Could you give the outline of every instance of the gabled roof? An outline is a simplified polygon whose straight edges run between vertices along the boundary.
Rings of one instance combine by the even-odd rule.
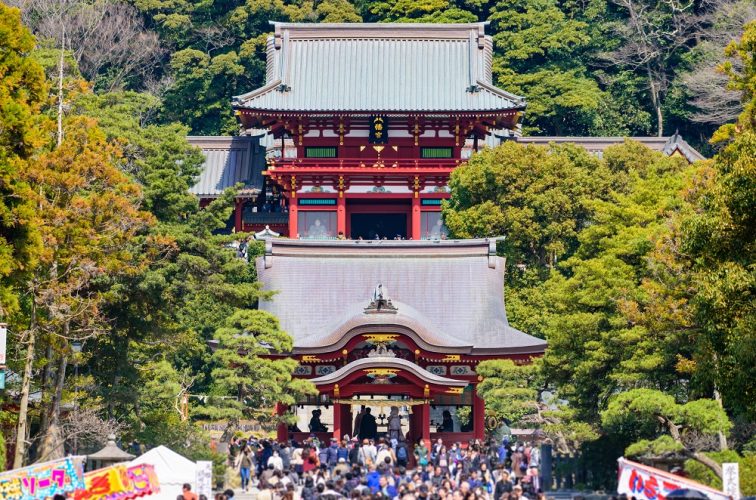
[[[703,155],[684,140],[677,132],[674,136],[666,137],[580,137],[558,136],[541,136],[521,137],[515,138],[517,142],[528,144],[547,145],[551,143],[559,144],[564,143],[573,143],[581,146],[601,158],[605,149],[611,146],[622,143],[627,139],[639,142],[653,150],[663,152],[669,156],[680,154],[690,163],[705,159]]]
[[[261,301],[259,307],[278,316],[283,329],[293,337],[295,351],[331,346],[354,328],[366,333],[371,328],[381,332],[411,330],[425,343],[458,352],[463,348],[468,352],[483,354],[538,354],[545,350],[546,342],[517,330],[508,324],[504,302],[504,260],[491,252],[491,240],[400,241],[331,241],[267,240],[266,256],[257,260],[258,275],[265,289],[277,291],[271,300]],[[359,312],[368,306],[377,283],[383,283],[398,310],[395,314],[368,314]]]
[[[263,180],[262,173],[265,168],[265,148],[260,146],[260,136],[188,136],[189,143],[202,149],[205,159],[201,172],[194,186],[189,191],[201,198],[211,198],[220,196],[223,191],[240,183],[244,186],[240,193],[241,196],[253,196],[260,192],[263,186]]]
[[[348,24],[317,24],[275,23],[275,35],[268,39],[266,86],[233,99],[236,108],[270,111],[354,111],[379,112],[448,111],[453,112],[496,111],[525,109],[525,99],[493,86],[491,74],[492,56],[492,40],[484,31],[485,23],[455,24]]]

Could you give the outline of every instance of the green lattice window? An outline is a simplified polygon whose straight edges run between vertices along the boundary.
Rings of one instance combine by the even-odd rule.
[[[448,159],[452,158],[453,149],[450,147],[422,147],[421,150],[421,158],[432,159]]]
[[[337,148],[334,146],[325,146],[323,147],[305,147],[305,157],[310,158],[337,158]]]

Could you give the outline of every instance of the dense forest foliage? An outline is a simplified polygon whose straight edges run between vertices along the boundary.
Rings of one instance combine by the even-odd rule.
[[[668,135],[677,130],[716,158],[693,166],[631,142],[609,149],[601,160],[574,146],[539,147],[510,144],[482,152],[453,174],[451,200],[444,213],[449,230],[458,237],[507,235],[499,250],[508,257],[507,308],[514,326],[550,341],[545,359],[523,368],[500,363],[482,367],[490,408],[514,423],[543,427],[564,452],[578,452],[594,471],[593,486],[611,484],[618,454],[680,453],[691,459],[688,469],[714,483],[718,461],[736,459],[756,471],[754,360],[754,260],[756,24],[753,2],[621,0],[412,1],[150,0],[10,0],[20,11],[0,3],[0,292],[0,320],[9,324],[8,383],[2,422],[17,431],[15,465],[99,446],[110,431],[147,445],[165,444],[193,458],[213,457],[197,420],[259,418],[271,400],[290,402],[312,388],[291,379],[291,360],[261,361],[255,356],[291,345],[275,318],[253,309],[261,294],[253,266],[228,247],[234,236],[223,234],[235,194],[232,190],[202,210],[188,190],[201,167],[202,154],[186,142],[186,134],[235,134],[238,128],[229,105],[231,97],[262,85],[265,69],[265,37],[273,30],[268,21],[331,22],[487,22],[495,44],[494,79],[499,86],[528,98],[524,133],[546,135]],[[545,394],[557,395],[557,402],[543,407]]]

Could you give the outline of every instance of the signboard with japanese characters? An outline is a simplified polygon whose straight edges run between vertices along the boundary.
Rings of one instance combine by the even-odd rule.
[[[196,477],[197,495],[203,495],[207,498],[212,498],[212,461],[196,461]]]
[[[724,492],[734,500],[740,500],[739,463],[722,463],[723,487]]]

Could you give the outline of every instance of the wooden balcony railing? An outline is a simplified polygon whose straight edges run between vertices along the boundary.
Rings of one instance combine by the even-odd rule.
[[[282,169],[289,168],[321,170],[319,169],[332,169],[377,168],[426,169],[430,168],[447,169],[453,168],[464,162],[460,159],[410,159],[370,158],[285,158],[268,159],[268,166]]]

